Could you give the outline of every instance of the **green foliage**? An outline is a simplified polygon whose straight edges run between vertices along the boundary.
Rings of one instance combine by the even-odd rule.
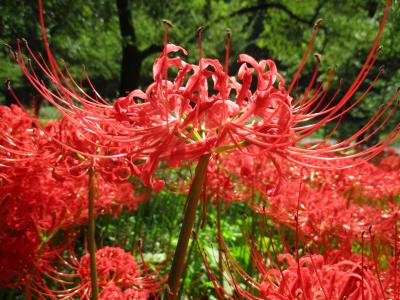
[[[121,53],[118,19],[114,2],[109,0],[99,1],[44,1],[44,13],[48,38],[52,50],[59,61],[60,65],[64,65],[62,58],[76,80],[84,79],[82,68],[84,64],[88,73],[94,82],[98,81],[103,83],[108,81],[110,82],[100,89],[110,95],[115,95],[115,91],[109,89],[116,85],[113,81],[118,78]],[[22,86],[29,87],[28,83],[22,80],[23,76],[18,65],[14,63],[8,53],[8,49],[4,44],[9,44],[16,50],[17,40],[25,37],[34,53],[44,53],[43,49],[38,7],[35,1],[7,1],[0,2],[0,9],[2,13],[0,17],[0,37],[1,42],[0,51],[0,78],[2,85],[7,80],[11,80],[13,88],[18,88]],[[5,97],[5,91],[3,91],[1,99]]]
[[[125,210],[116,218],[111,216],[100,216],[96,222],[98,235],[98,244],[104,246],[120,246],[137,255],[139,250],[138,246],[139,238],[142,242],[144,259],[157,268],[169,258],[167,265],[161,270],[161,274],[166,274],[170,267],[172,255],[176,245],[181,223],[186,196],[164,191],[153,195],[150,201],[142,202],[137,211],[129,212]],[[196,298],[202,295],[214,295],[213,287],[210,283],[198,247],[207,253],[210,265],[214,273],[218,275],[218,253],[216,221],[217,217],[216,205],[207,202],[205,225],[200,227],[202,212],[202,207],[198,208],[195,230],[199,247],[192,242],[189,252],[190,259],[185,271],[183,289],[187,293]],[[227,243],[227,247],[231,250],[234,258],[243,265],[251,268],[247,271],[252,272],[249,249],[249,240],[246,241],[245,233],[260,237],[260,230],[258,225],[252,228],[250,216],[257,216],[246,203],[238,203],[224,205],[221,231],[223,238]],[[276,248],[280,249],[279,237],[276,233],[272,238]],[[270,240],[265,244],[270,246]]]

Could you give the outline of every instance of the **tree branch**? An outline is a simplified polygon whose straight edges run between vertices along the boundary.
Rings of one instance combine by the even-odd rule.
[[[314,10],[314,14],[308,19],[297,15],[291,11],[288,7],[280,3],[262,3],[258,5],[246,7],[240,9],[236,11],[229,14],[229,15],[212,20],[209,21],[203,26],[208,27],[213,24],[229,18],[257,11],[263,9],[275,9],[284,11],[287,15],[300,22],[310,26],[313,26],[318,17],[319,13],[322,8],[327,2],[323,0],[319,0],[318,4]],[[184,43],[190,43],[196,40],[197,36],[195,35],[187,37]],[[327,30],[322,24],[319,28],[323,30]]]
[[[155,53],[160,52],[163,50],[163,45],[160,45],[152,44],[142,51],[141,52],[140,56],[141,54],[142,59],[144,59],[149,56]]]
[[[315,20],[314,21],[314,15],[311,19],[307,19],[297,15],[291,11],[288,7],[280,3],[264,3],[257,5],[253,6],[245,7],[237,11],[230,14],[229,17],[232,17],[264,9],[275,9],[280,10],[284,12],[293,19],[305,24],[312,26],[314,24]]]

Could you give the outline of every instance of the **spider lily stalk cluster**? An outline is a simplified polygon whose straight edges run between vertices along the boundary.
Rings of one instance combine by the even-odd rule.
[[[63,114],[63,121],[58,126],[41,126],[37,119],[26,115],[26,122],[33,124],[28,143],[6,125],[2,125],[0,155],[0,177],[2,181],[12,181],[7,171],[25,163],[45,161],[53,163],[52,173],[56,176],[59,168],[80,178],[89,173],[89,199],[93,200],[94,194],[93,188],[94,170],[103,178],[112,178],[125,183],[131,176],[139,177],[144,185],[158,192],[165,186],[164,180],[154,176],[160,162],[166,162],[173,167],[179,167],[184,162],[199,162],[188,196],[188,201],[181,233],[168,282],[172,298],[176,297],[197,207],[200,192],[203,186],[208,165],[213,169],[216,154],[234,151],[242,157],[241,175],[246,180],[256,157],[262,157],[272,163],[274,172],[270,176],[274,178],[267,191],[268,197],[278,196],[285,172],[284,167],[285,162],[322,171],[344,169],[360,165],[376,156],[399,135],[400,122],[379,142],[369,147],[364,147],[375,135],[379,134],[398,107],[398,92],[372,116],[364,126],[349,137],[333,144],[326,143],[336,130],[340,130],[342,118],[363,101],[381,74],[381,68],[366,89],[359,93],[361,86],[369,75],[380,51],[378,44],[387,18],[390,1],[388,1],[376,38],[362,68],[348,89],[343,92],[340,88],[331,95],[328,91],[334,76],[334,70],[329,70],[318,83],[317,78],[320,60],[316,54],[316,67],[311,80],[302,96],[295,98],[291,95],[310,52],[320,22],[316,23],[306,52],[292,81],[288,84],[278,71],[275,62],[269,59],[258,61],[246,54],[241,54],[238,59],[240,66],[236,75],[229,75],[230,34],[227,35],[225,62],[203,57],[201,35],[203,30],[198,30],[199,58],[197,64],[188,63],[182,56],[188,53],[183,47],[169,43],[166,26],[164,41],[164,49],[153,65],[153,82],[144,90],[136,89],[110,104],[97,93],[87,77],[87,81],[94,91],[88,93],[71,76],[67,68],[59,66],[49,47],[41,4],[39,0],[40,14],[46,57],[34,54],[26,41],[19,42],[17,52],[13,54],[28,80],[43,98],[56,107]],[[333,124],[333,129],[322,142],[312,144],[303,142],[317,131]],[[96,289],[95,246],[91,229],[92,285],[93,295]],[[93,221],[94,214],[93,201],[89,201],[89,219]],[[33,61],[28,62],[24,59],[22,42]],[[63,130],[67,126],[69,134]],[[42,143],[34,142],[40,138]]]
[[[236,260],[224,242],[223,233],[218,233],[218,247],[222,247],[222,267],[212,267],[212,262],[217,259],[213,251],[198,243],[207,270],[220,298],[236,299],[233,295],[249,299],[344,299],[395,299],[400,295],[398,259],[399,239],[398,233],[399,219],[398,197],[400,190],[400,177],[397,171],[400,162],[399,157],[392,152],[386,153],[374,163],[366,163],[350,169],[334,170],[305,169],[284,160],[278,160],[283,175],[286,180],[285,188],[274,195],[270,193],[276,174],[270,162],[262,156],[252,157],[250,163],[244,159],[238,160],[239,154],[234,151],[220,155],[219,171],[227,178],[223,182],[229,185],[235,182],[236,189],[241,193],[240,201],[246,201],[260,216],[260,228],[254,232],[252,228],[245,229],[244,241],[248,246],[251,258],[250,271]],[[239,200],[224,193],[223,199],[230,202]],[[248,172],[249,164],[259,172]],[[288,240],[295,241],[294,246],[284,241]],[[254,199],[255,191],[261,199]],[[359,248],[359,253],[354,253],[354,247]],[[211,189],[218,190],[211,184]]]

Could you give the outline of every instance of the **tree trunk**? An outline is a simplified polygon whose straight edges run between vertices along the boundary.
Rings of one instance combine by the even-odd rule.
[[[120,79],[120,86],[119,90],[120,96],[123,96],[139,86],[140,76],[140,72],[143,59],[141,51],[138,50],[136,36],[129,7],[129,0],[117,0],[117,5],[119,20],[120,30],[122,41],[123,55],[121,64]]]
[[[141,54],[136,47],[132,46],[124,46],[123,49],[123,55],[121,64],[120,79],[120,86],[119,90],[120,96],[124,96],[134,89],[138,88],[140,81],[140,75],[141,67],[143,59],[142,60]]]

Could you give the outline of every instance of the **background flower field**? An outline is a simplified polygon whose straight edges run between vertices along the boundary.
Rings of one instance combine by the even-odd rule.
[[[40,0],[36,3],[5,1],[0,5],[1,40],[8,44],[0,49],[1,79],[7,80],[2,96],[5,105],[0,107],[0,299],[391,299],[400,299],[400,187],[398,59],[399,2],[347,1],[339,5],[329,1],[293,1],[271,2],[249,1],[195,1],[188,3],[171,2],[161,8],[157,2],[109,1],[65,2]],[[85,68],[76,67],[84,61]]]

